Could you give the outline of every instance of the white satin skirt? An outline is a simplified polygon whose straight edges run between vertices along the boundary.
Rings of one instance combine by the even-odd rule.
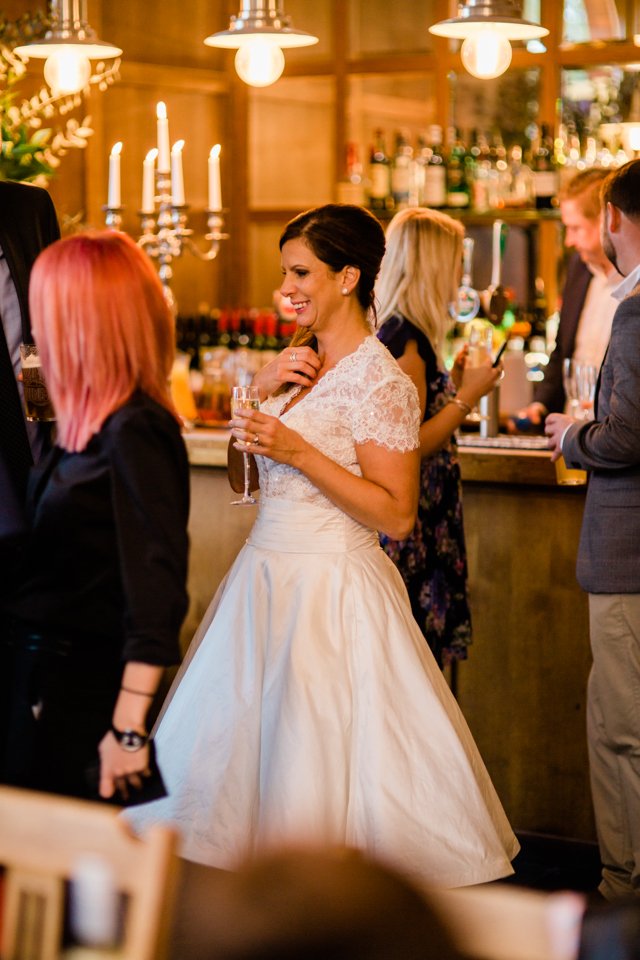
[[[518,845],[462,714],[413,619],[405,587],[395,567],[378,545],[377,535],[340,512],[291,502],[264,500],[251,533],[214,600],[173,689],[156,735],[158,758],[170,795],[164,799],[130,809],[125,815],[138,831],[159,820],[175,823],[182,833],[182,856],[198,862],[231,869],[245,856],[281,844],[338,844],[361,848],[425,884],[453,887],[489,881],[510,874]]]

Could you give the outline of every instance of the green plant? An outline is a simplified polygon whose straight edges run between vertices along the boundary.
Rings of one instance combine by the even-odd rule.
[[[30,96],[19,97],[18,85],[27,79],[26,60],[14,52],[14,47],[44,35],[49,26],[48,18],[40,12],[33,14],[27,13],[13,22],[0,15],[0,179],[30,181],[45,187],[69,149],[84,148],[93,132],[90,115],[79,120],[74,116],[64,117],[82,108],[84,101],[83,93],[55,96],[44,86]],[[101,62],[96,65],[87,86],[96,85],[102,91],[116,79],[120,60],[108,66]]]

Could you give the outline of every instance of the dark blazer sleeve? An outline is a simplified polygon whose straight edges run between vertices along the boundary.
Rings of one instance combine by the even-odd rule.
[[[28,289],[31,267],[42,249],[61,237],[54,206],[49,193],[44,189],[28,184],[0,181],[0,208],[2,212],[0,219],[0,244],[6,258],[16,290],[21,311],[23,330],[23,341],[32,340],[28,301]]]
[[[567,432],[563,444],[563,453],[568,465],[599,471],[615,471],[636,470],[640,465],[640,294],[636,294],[621,302],[614,315],[610,344],[601,372],[598,396],[596,400],[598,419],[584,424],[573,424]]]
[[[113,416],[108,429],[107,450],[110,464],[112,499],[125,604],[124,622],[125,636],[123,659],[159,665],[169,665],[180,661],[179,632],[188,604],[186,585],[188,548],[189,476],[186,452],[177,422],[163,409],[125,409]]]
[[[576,255],[571,259],[567,272],[567,276],[562,295],[562,303],[555,349],[552,353],[545,371],[544,380],[535,385],[532,398],[545,406],[548,412],[563,412],[566,400],[562,374],[564,359],[573,355],[578,325],[592,275],[580,258]]]

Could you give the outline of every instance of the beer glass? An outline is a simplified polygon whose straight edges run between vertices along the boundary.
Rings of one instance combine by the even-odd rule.
[[[37,345],[23,342],[20,346],[20,353],[25,411],[27,420],[38,422],[49,422],[55,420],[55,412],[47,390],[42,371],[41,362]]]

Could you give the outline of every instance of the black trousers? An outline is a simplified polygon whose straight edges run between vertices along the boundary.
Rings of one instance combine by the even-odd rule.
[[[91,637],[71,640],[13,621],[4,625],[0,639],[0,711],[0,780],[6,784],[88,799],[96,799],[96,795],[87,778],[87,768],[96,763],[98,744],[109,728],[121,680],[122,666],[117,658],[92,657]]]

